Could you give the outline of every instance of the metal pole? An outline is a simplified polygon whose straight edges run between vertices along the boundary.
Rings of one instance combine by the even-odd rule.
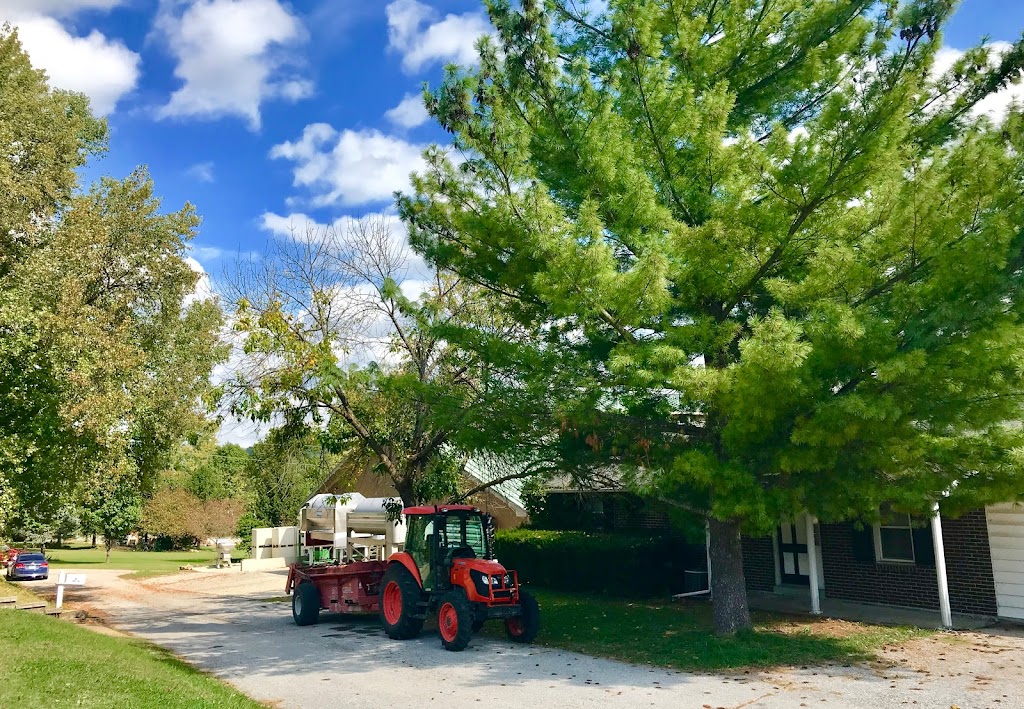
[[[807,540],[809,568],[809,579],[811,606],[811,614],[817,615],[821,615],[820,599],[818,583],[818,570],[816,546],[814,536],[814,527],[815,519],[813,515],[809,514],[805,514],[805,533]]]
[[[711,546],[710,524],[706,520],[706,531],[705,529],[706,547],[707,573],[708,579],[708,593],[713,597],[711,581],[712,579],[712,570],[710,546]]]
[[[61,609],[63,604],[64,586],[66,572],[60,571],[58,574],[57,588],[56,603],[56,609]]]
[[[941,620],[943,627],[949,629],[953,627],[949,595],[942,529],[938,501],[933,506],[933,515],[931,519],[931,527],[936,568],[939,601]]]

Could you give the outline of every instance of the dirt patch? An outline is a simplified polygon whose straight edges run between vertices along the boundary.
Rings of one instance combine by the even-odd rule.
[[[944,633],[925,638],[917,638],[897,647],[884,648],[879,658],[890,669],[906,669],[931,678],[969,678],[969,688],[975,690],[989,689],[994,682],[1019,679],[1024,673],[1024,646],[1021,642],[1020,634],[1005,634],[997,631]]]
[[[767,629],[785,634],[797,634],[810,633],[816,635],[824,635],[837,638],[845,638],[864,634],[866,630],[862,624],[854,622],[828,618],[824,618],[810,621],[804,619],[786,619],[769,625]]]

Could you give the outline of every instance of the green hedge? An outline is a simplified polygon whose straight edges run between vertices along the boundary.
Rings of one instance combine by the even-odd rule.
[[[680,539],[651,535],[517,529],[497,531],[495,539],[496,558],[506,567],[517,571],[522,583],[558,591],[600,593],[613,596],[639,598],[661,596],[682,591],[684,571],[705,567],[704,545],[692,545]]]

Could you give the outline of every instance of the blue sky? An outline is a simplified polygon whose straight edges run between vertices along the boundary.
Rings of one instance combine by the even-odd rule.
[[[219,274],[238,252],[262,251],[272,234],[303,226],[307,216],[320,223],[388,209],[393,190],[404,188],[426,144],[447,139],[428,119],[417,98],[423,83],[438,84],[445,62],[472,62],[474,39],[488,29],[480,0],[0,0],[0,19],[15,23],[33,63],[47,70],[54,85],[88,93],[97,112],[108,117],[111,129],[109,153],[86,170],[86,181],[107,173],[121,178],[138,165],[147,164],[168,210],[191,200],[205,220],[192,255],[210,274]],[[1003,42],[1016,41],[1024,27],[1024,0],[964,0],[946,31],[946,62],[984,36]]]

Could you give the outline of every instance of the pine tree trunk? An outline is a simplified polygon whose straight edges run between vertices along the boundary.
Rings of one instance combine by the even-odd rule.
[[[711,518],[709,522],[710,531],[711,587],[713,602],[713,620],[715,632],[720,635],[730,635],[752,626],[747,600],[743,567],[740,526],[736,521],[724,522]]]

